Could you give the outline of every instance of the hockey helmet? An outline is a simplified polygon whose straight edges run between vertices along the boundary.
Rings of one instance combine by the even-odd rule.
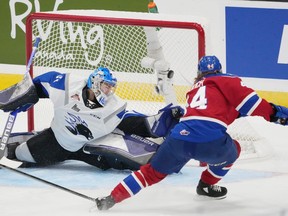
[[[198,74],[199,74],[207,72],[222,72],[222,66],[219,60],[216,56],[205,56],[201,58],[198,64]]]
[[[95,95],[97,101],[103,106],[106,104],[108,97],[112,95],[115,91],[117,83],[117,79],[113,76],[109,69],[104,67],[99,67],[91,74],[90,75],[87,81],[87,87],[93,91]]]

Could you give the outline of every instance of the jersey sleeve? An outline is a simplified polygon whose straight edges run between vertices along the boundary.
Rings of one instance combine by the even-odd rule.
[[[224,76],[222,81],[219,85],[222,93],[232,105],[240,114],[242,116],[248,115],[253,116],[260,116],[264,117],[268,121],[270,121],[270,117],[274,112],[272,106],[264,99],[260,97],[253,89],[246,86],[244,84],[240,78],[235,76]]]
[[[63,74],[55,71],[51,71],[46,73],[45,73],[34,78],[33,81],[34,84],[36,88],[39,98],[50,98],[50,93],[52,88],[53,89],[61,90],[65,91],[65,82],[66,74]]]

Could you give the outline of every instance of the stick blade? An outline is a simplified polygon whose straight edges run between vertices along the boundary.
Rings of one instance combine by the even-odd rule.
[[[8,167],[14,168],[14,169],[19,167],[24,163],[20,161],[17,161],[11,160],[5,157],[2,157],[0,160],[0,166],[3,165],[7,166]]]

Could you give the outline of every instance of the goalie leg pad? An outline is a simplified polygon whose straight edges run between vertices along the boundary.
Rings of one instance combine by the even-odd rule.
[[[110,148],[109,146],[96,146],[88,144],[84,146],[83,150],[86,155],[90,155],[89,154],[93,155],[92,157],[96,158],[97,156],[105,159],[108,169],[111,168],[119,170],[129,169],[130,170],[138,170],[142,164],[137,162],[137,161],[126,152],[122,152],[114,148]]]
[[[109,164],[111,168],[118,169],[126,169],[135,170],[139,169],[141,165],[147,164],[151,159],[157,150],[159,145],[152,141],[140,136],[134,134],[130,135],[123,135],[125,136],[115,134],[116,137],[111,140],[113,144],[109,143],[109,139],[105,139],[101,138],[92,143],[87,144],[83,147],[83,151],[87,154],[91,154],[91,155],[104,157]],[[111,138],[111,134],[106,137]],[[117,137],[119,137],[119,140],[115,139]],[[105,142],[108,141],[108,143]]]

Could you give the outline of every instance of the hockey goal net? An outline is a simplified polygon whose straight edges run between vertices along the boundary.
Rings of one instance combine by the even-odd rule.
[[[31,54],[33,38],[39,35],[42,39],[31,71],[33,77],[48,71],[55,71],[73,73],[77,73],[87,78],[93,70],[100,66],[109,68],[114,73],[118,80],[116,93],[119,97],[128,102],[128,109],[150,114],[154,114],[168,103],[172,102],[184,106],[185,102],[185,93],[190,89],[197,71],[197,63],[201,56],[205,55],[205,33],[203,27],[197,23],[170,19],[159,14],[127,13],[87,10],[83,11],[63,11],[55,13],[35,13],[28,16],[26,27],[27,43],[27,56]],[[239,140],[242,146],[244,156],[258,154],[254,143],[261,139],[249,124],[242,121],[228,131],[231,135]],[[53,106],[49,100],[41,100],[28,115],[28,131],[34,130],[38,131],[49,126],[53,116]],[[174,75],[171,80],[166,73],[161,74],[169,69],[174,70]],[[158,94],[159,88],[162,95]]]

